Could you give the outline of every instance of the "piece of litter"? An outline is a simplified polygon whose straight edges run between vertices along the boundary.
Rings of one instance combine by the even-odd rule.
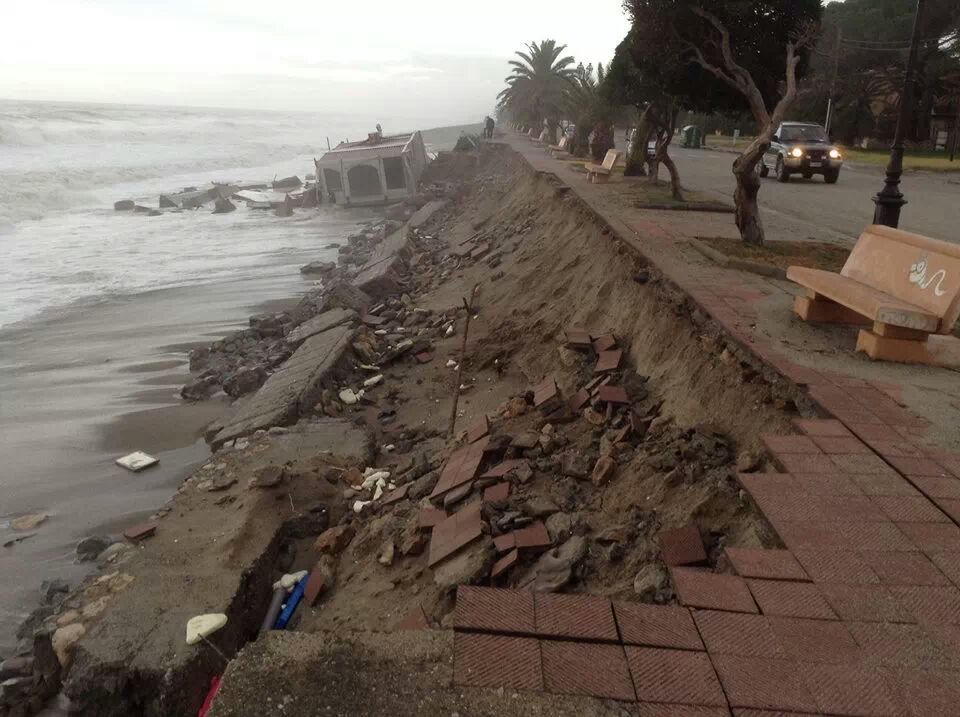
[[[308,574],[308,571],[305,570],[290,574],[285,574],[277,581],[273,585],[273,591],[282,588],[288,592],[293,589],[300,580]]]
[[[351,389],[347,388],[339,392],[339,397],[342,402],[347,405],[352,405],[357,403],[359,399],[357,394]]]
[[[133,472],[137,472],[159,463],[158,459],[141,451],[136,451],[120,458],[116,459],[115,463]]]
[[[358,500],[354,502],[352,509],[356,513],[360,513],[368,505],[373,501],[364,501]]]
[[[205,614],[192,617],[188,620],[186,628],[186,641],[188,645],[193,645],[224,627],[227,623],[227,615],[220,613],[218,614]]]
[[[454,359],[450,359],[446,362],[445,366],[449,368],[451,368],[456,367],[457,363]]]
[[[372,387],[377,385],[383,382],[383,377],[382,373],[367,379],[363,383],[364,387]]]

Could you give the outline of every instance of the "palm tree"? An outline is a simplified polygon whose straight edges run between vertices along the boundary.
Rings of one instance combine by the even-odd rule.
[[[521,60],[511,60],[512,72],[505,80],[507,87],[498,94],[498,107],[509,113],[515,122],[535,128],[541,127],[546,119],[551,142],[557,141],[554,133],[566,107],[567,92],[574,79],[576,71],[572,66],[575,60],[571,55],[560,57],[566,47],[548,39],[539,43],[533,42],[527,45],[527,52],[519,51],[515,53]]]
[[[609,104],[601,90],[605,79],[605,71],[602,63],[598,63],[595,76],[593,66],[578,64],[574,74],[574,79],[566,94],[566,114],[575,121],[575,130],[572,153],[581,156],[589,152],[589,135],[598,124],[612,125],[613,108]]]

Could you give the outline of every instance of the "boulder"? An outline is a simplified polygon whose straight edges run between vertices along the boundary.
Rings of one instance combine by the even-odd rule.
[[[61,666],[65,669],[68,668],[72,661],[74,648],[77,642],[83,637],[86,632],[85,627],[79,623],[74,623],[69,625],[59,628],[53,633],[52,640],[53,649]]]
[[[299,268],[302,274],[327,274],[335,270],[337,266],[335,262],[313,261]]]
[[[288,316],[283,313],[263,313],[249,317],[249,326],[253,329],[257,331],[261,337],[282,336],[284,332],[284,320]]]
[[[606,484],[612,476],[616,467],[615,461],[609,456],[605,455],[600,457],[594,466],[591,477],[592,482],[595,486],[600,487]]]
[[[560,546],[550,550],[542,555],[519,580],[517,586],[522,589],[551,592],[559,589],[571,581],[575,569],[587,555],[587,544],[585,538],[578,536],[573,536]]]
[[[259,366],[254,367],[241,367],[235,372],[227,376],[223,381],[223,391],[233,398],[237,398],[257,390],[267,379],[267,374],[265,369]]]
[[[553,500],[545,496],[534,496],[526,501],[522,507],[523,512],[528,515],[537,518],[543,518],[558,512],[560,508]]]
[[[105,536],[88,536],[80,541],[76,547],[76,557],[79,562],[94,561],[111,543],[110,539]]]
[[[668,584],[669,582],[666,570],[659,563],[648,563],[638,572],[634,580],[634,592],[645,602],[665,603],[669,596]]]
[[[280,484],[284,478],[285,472],[283,466],[273,465],[268,465],[260,468],[255,471],[253,479],[251,481],[251,486],[258,488],[271,488]]]
[[[467,585],[476,583],[480,578],[487,576],[494,558],[493,542],[486,536],[445,561],[434,567],[434,583],[444,589],[454,587],[462,584]]]
[[[591,468],[587,457],[575,450],[569,450],[563,453],[561,461],[561,473],[565,476],[581,479],[586,478],[590,472]]]
[[[183,399],[194,401],[206,400],[218,390],[218,383],[216,377],[212,376],[208,376],[203,378],[198,378],[193,380],[181,388],[180,394]]]
[[[135,202],[132,200],[121,200],[114,203],[114,211],[129,211],[133,210],[135,206]]]

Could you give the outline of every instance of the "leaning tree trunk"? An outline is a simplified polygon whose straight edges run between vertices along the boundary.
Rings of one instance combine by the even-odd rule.
[[[765,237],[757,199],[760,188],[760,178],[755,167],[769,144],[756,138],[734,162],[732,170],[736,180],[736,188],[734,194],[736,224],[745,243],[758,246],[763,245]]]
[[[658,151],[659,154],[658,159],[668,170],[670,177],[672,198],[676,201],[684,201],[679,173],[675,163],[668,153],[669,141],[668,139]]]
[[[634,130],[625,165],[625,176],[644,176],[646,173],[644,168],[646,164],[646,150],[647,138],[649,131],[649,122],[648,117],[649,107],[641,113],[638,125]]]

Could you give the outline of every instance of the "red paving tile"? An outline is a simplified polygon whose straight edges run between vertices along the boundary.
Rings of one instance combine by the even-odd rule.
[[[536,639],[486,634],[454,633],[454,684],[462,686],[542,690],[544,683],[539,644]]]
[[[546,378],[534,388],[534,406],[538,407],[558,396],[558,391],[555,380],[552,376]]]
[[[842,620],[868,622],[917,622],[901,604],[885,585],[841,585],[819,584],[818,587],[831,607]]]
[[[883,677],[871,669],[850,665],[825,665],[801,664],[799,667],[803,680],[823,713],[834,715],[867,715],[882,717],[902,715],[903,711]]]
[[[620,350],[614,350],[610,351],[599,352],[597,361],[594,372],[598,373],[615,370],[619,367],[623,352]]]
[[[895,475],[895,471],[881,458],[873,454],[866,454],[855,453],[851,454],[830,454],[830,459],[841,472],[855,474]]]
[[[880,580],[860,554],[850,551],[804,549],[795,551],[795,556],[813,580],[817,582],[848,584],[861,584],[876,583]]]
[[[952,551],[929,551],[926,554],[942,573],[955,585],[960,587],[960,552]]]
[[[395,629],[398,631],[429,629],[431,627],[423,608],[422,605],[417,605],[404,616]]]
[[[891,456],[887,459],[899,472],[905,475],[914,476],[952,477],[950,472],[941,466],[935,461],[928,458],[904,457]]]
[[[899,696],[909,715],[916,717],[929,717],[933,715],[945,715],[954,713],[960,703],[960,683],[955,672],[948,672],[893,668],[883,670],[881,674],[888,680],[892,691]]]
[[[467,443],[473,443],[488,434],[489,430],[489,422],[487,416],[483,415],[479,421],[469,428],[467,436]]]
[[[766,434],[761,436],[761,440],[770,452],[776,454],[813,454],[822,453],[821,449],[817,446],[811,438],[801,435],[782,435]]]
[[[816,712],[817,708],[815,701],[802,679],[794,661],[743,657],[728,655],[711,656],[713,663],[731,707],[739,707],[808,712]]]
[[[939,498],[934,498],[930,500],[955,523],[960,523],[960,500]]]
[[[589,402],[590,398],[590,393],[585,389],[581,389],[568,399],[568,406],[573,412],[577,412]]]
[[[793,424],[804,433],[812,437],[850,437],[852,434],[842,422],[832,419],[793,419]]]
[[[502,574],[517,563],[519,559],[519,553],[515,548],[495,562],[491,568],[490,575],[491,578],[495,578]]]
[[[791,582],[787,581],[750,579],[746,581],[762,614],[829,620],[837,617],[821,594],[816,586],[810,583]]]
[[[494,537],[493,541],[495,549],[499,553],[507,552],[516,549],[516,538],[514,532],[510,532],[499,536]]]
[[[842,542],[850,549],[858,551],[884,550],[895,551],[908,551],[918,549],[914,541],[906,536],[906,531],[901,530],[903,525],[918,525],[938,527],[943,527],[943,524],[905,524],[883,523],[836,523],[836,529]]]
[[[540,521],[536,521],[528,526],[515,530],[514,534],[517,548],[521,550],[529,550],[533,551],[540,550],[550,547],[552,543],[544,524]]]
[[[513,470],[528,462],[522,459],[508,459],[498,464],[482,474],[480,478],[501,478],[505,476]]]
[[[898,523],[897,527],[917,548],[927,553],[943,551],[960,551],[960,528],[953,524],[937,523]]]
[[[631,403],[623,386],[605,385],[598,388],[597,396],[600,402],[624,405]]]
[[[712,706],[726,706],[726,700],[709,658],[706,653],[655,648],[635,647],[626,647],[627,661],[639,701],[660,702]]]
[[[853,662],[860,657],[860,649],[847,628],[846,623],[833,620],[816,620],[782,617],[770,617],[770,624],[772,629],[788,658],[804,662],[837,664]]]
[[[431,567],[481,536],[482,532],[480,510],[481,502],[477,501],[466,506],[434,527],[431,536],[429,551],[428,565]]]
[[[869,664],[911,668],[934,669],[955,669],[953,658],[934,640],[923,626],[916,624],[865,622],[851,622],[846,624],[850,633],[860,647],[864,660]]]
[[[960,589],[953,586],[890,586],[890,591],[903,606],[917,621],[948,624],[960,624]]]
[[[898,475],[881,475],[862,474],[858,475],[850,475],[849,479],[866,495],[896,496],[920,496],[919,492],[905,479]]]
[[[951,522],[949,518],[925,497],[921,496],[874,496],[870,499],[887,515],[890,520],[897,522]]]
[[[789,550],[727,548],[725,552],[737,573],[742,577],[804,581],[810,579],[799,563]]]
[[[716,611],[694,610],[693,616],[697,627],[705,645],[710,654],[725,654],[749,657],[784,658],[786,655],[770,625],[769,620],[766,616]]]
[[[891,426],[873,423],[869,424],[858,424],[854,423],[848,425],[851,431],[862,440],[867,441],[890,441],[897,442],[902,440],[902,436],[894,430]]]
[[[813,437],[812,440],[822,452],[829,454],[867,454],[871,453],[871,449],[855,437],[839,437],[826,436],[822,437]]]
[[[774,460],[788,473],[835,473],[838,469],[829,456],[821,453],[811,454],[781,454],[777,453]]]
[[[960,500],[960,480],[953,478],[946,478],[927,476],[917,476],[911,478],[911,482],[925,495],[931,498],[939,498],[956,500]]]
[[[587,331],[580,329],[573,328],[564,330],[567,345],[571,347],[582,348],[587,348],[591,347],[592,343],[590,335]]]
[[[843,550],[850,548],[844,544],[838,532],[836,523],[831,523],[808,521],[798,521],[794,522],[782,521],[773,525],[776,531],[788,549],[798,556],[801,551],[808,550]],[[809,575],[810,570],[805,568]]]
[[[592,344],[594,351],[598,353],[612,349],[616,346],[616,339],[613,334],[605,334],[595,338]]]
[[[581,594],[559,594],[535,592],[534,599],[536,634],[543,636],[602,641],[617,642],[619,638],[611,604],[608,598],[598,596]]]
[[[621,640],[624,644],[694,650],[703,650],[704,646],[688,609],[665,605],[652,605],[614,601],[613,608]]]
[[[418,510],[417,527],[422,530],[426,529],[430,529],[442,522],[448,517],[444,510],[430,507],[423,507]]]
[[[737,612],[756,613],[757,608],[745,581],[738,576],[711,573],[710,571],[691,568],[671,568],[670,573],[676,592],[681,603],[686,606]]]
[[[679,566],[703,564],[707,558],[699,529],[696,525],[691,523],[684,527],[676,529],[663,531],[659,534],[659,542],[663,559],[668,566]]]
[[[483,493],[483,500],[486,502],[499,502],[504,501],[509,497],[511,485],[509,482],[503,482],[487,487]]]
[[[730,711],[724,707],[710,707],[662,703],[639,703],[637,717],[729,717]]]
[[[887,585],[949,585],[949,580],[926,555],[918,551],[910,552],[884,552],[866,551],[859,554],[863,560],[879,578],[881,583]]]
[[[869,444],[871,448],[885,458],[894,457],[923,457],[923,452],[915,446],[903,440],[895,441],[886,441],[870,440]]]
[[[794,474],[793,477],[796,488],[804,492],[819,496],[843,496],[864,495],[861,490],[850,476],[836,472],[837,473],[807,474]]]
[[[535,611],[533,593],[526,591],[460,585],[457,590],[454,623],[454,628],[493,632],[531,634],[535,632]]]
[[[564,694],[575,694],[628,701],[632,701],[636,698],[623,647],[618,645],[608,645],[550,640],[540,642],[543,669],[544,685],[548,691]]]
[[[430,496],[432,498],[436,498],[474,478],[481,462],[486,441],[478,441],[454,451],[448,459],[442,471],[439,479]]]

